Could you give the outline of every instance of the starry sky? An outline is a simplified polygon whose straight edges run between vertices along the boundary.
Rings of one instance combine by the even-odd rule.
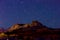
[[[32,20],[37,20],[43,24],[49,27],[54,28],[60,28],[60,0],[0,0],[0,27],[7,28],[8,28],[14,24],[19,23],[31,23]]]

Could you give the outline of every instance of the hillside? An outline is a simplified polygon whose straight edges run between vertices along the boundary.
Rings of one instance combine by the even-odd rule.
[[[17,39],[26,40],[33,40],[37,39],[40,40],[40,39],[43,40],[44,39],[49,40],[49,39],[54,40],[58,40],[59,39],[60,40],[59,37],[60,39],[60,29],[57,29],[49,28],[46,26],[37,21],[32,21],[32,23],[30,24],[17,24],[9,28],[8,31],[7,31],[4,33],[10,37],[11,37],[15,36]],[[42,39],[41,39],[41,38],[42,38]]]

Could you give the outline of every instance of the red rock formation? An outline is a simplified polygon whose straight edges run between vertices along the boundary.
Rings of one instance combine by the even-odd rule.
[[[37,21],[33,21],[31,25],[30,26],[32,27],[29,27],[25,28],[24,26],[21,28],[14,30],[10,31],[12,32],[7,31],[5,34],[10,34],[8,35],[15,34],[19,36],[15,37],[19,39],[26,40],[60,40],[60,29],[57,29],[49,28],[43,25],[39,22]],[[24,27],[24,28],[23,29],[23,27]],[[19,37],[20,37],[21,38],[19,38]]]

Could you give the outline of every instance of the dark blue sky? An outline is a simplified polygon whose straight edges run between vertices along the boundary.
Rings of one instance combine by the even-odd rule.
[[[31,23],[32,20],[37,20],[44,24],[45,25],[49,27],[56,28],[60,28],[60,1],[58,0],[0,0],[0,27],[7,28],[14,24],[19,23]]]

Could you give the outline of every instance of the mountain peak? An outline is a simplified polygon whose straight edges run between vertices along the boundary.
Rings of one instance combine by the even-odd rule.
[[[20,28],[24,28],[35,27],[37,28],[40,27],[42,28],[43,26],[41,23],[35,20],[34,22],[33,20],[31,24],[16,24],[10,27],[8,30],[9,31],[15,30]]]
[[[32,22],[32,26],[42,26],[42,23],[41,23],[36,20],[35,20],[33,21]]]

